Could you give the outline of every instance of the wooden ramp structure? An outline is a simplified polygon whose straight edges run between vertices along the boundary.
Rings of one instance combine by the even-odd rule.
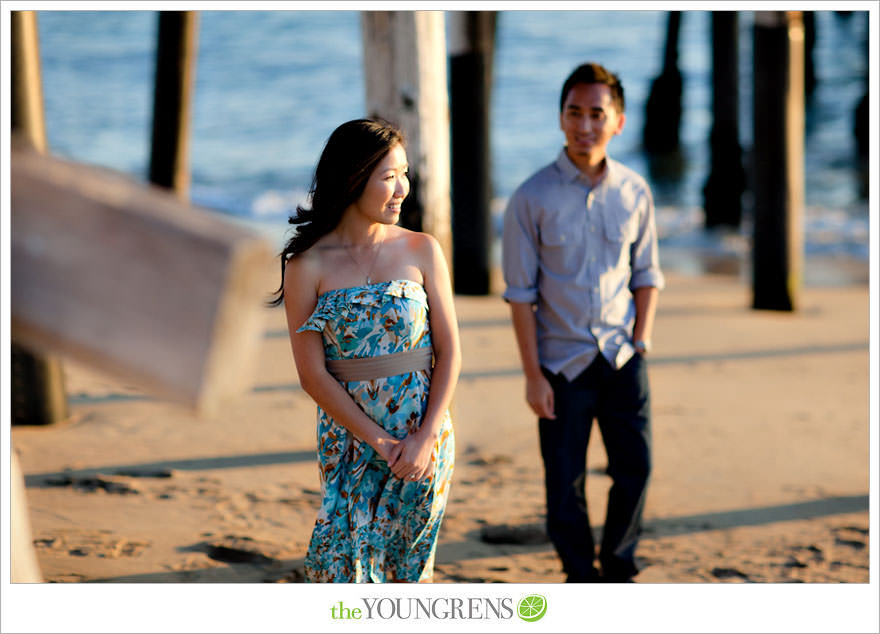
[[[180,200],[168,190],[141,185],[111,171],[62,161],[20,148],[11,153],[11,330],[13,339],[31,349],[65,357],[137,384],[154,393],[208,414],[248,387],[247,380],[261,332],[262,301],[267,295],[267,272],[273,255],[263,238]]]

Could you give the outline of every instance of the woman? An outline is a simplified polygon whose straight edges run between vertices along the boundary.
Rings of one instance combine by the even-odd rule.
[[[354,120],[342,125],[331,134],[317,165],[311,189],[311,207],[300,206],[291,221],[296,231],[281,254],[282,280],[276,303],[284,302],[293,353],[301,385],[318,405],[318,452],[323,499],[305,561],[308,582],[431,582],[437,536],[448,495],[453,466],[454,436],[447,408],[460,370],[460,351],[449,272],[438,242],[430,236],[396,226],[409,187],[407,160],[402,133],[387,123],[374,120]]]

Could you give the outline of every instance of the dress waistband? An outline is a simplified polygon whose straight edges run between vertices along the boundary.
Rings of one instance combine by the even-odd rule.
[[[333,360],[326,360],[326,366],[328,370],[338,381],[356,381],[382,378],[420,370],[431,370],[433,351],[431,346],[425,346],[416,349],[371,357]]]

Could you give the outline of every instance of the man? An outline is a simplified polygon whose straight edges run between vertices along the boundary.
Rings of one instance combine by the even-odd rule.
[[[509,304],[525,377],[527,403],[539,417],[540,445],[545,468],[548,533],[561,559],[568,582],[629,582],[638,572],[635,556],[651,463],[650,404],[645,358],[649,352],[658,291],[665,282],[659,267],[652,195],[644,178],[606,155],[609,141],[621,132],[625,123],[623,90],[618,78],[598,64],[586,64],[576,68],[563,85],[560,101],[560,126],[567,142],[555,161],[528,178],[512,195],[505,213],[503,241],[504,297]],[[587,446],[594,417],[598,422],[608,458],[607,474],[613,479],[599,553],[600,573],[595,564],[595,549],[589,521],[585,491]]]

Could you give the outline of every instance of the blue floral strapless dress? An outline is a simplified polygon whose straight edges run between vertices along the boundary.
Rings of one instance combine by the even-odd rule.
[[[454,436],[449,412],[445,413],[433,457],[434,471],[429,479],[414,482],[398,479],[370,445],[361,441],[319,407],[317,433],[322,502],[304,563],[307,582],[377,582],[396,581],[415,582],[431,579],[439,528],[448,497],[454,462]],[[297,332],[312,330],[322,333],[326,359],[341,359],[371,357],[431,346],[427,296],[421,284],[408,280],[395,280],[330,291],[322,294],[313,313]],[[427,369],[379,379],[340,382],[363,411],[393,436],[401,439],[419,428],[426,409],[431,376]]]

